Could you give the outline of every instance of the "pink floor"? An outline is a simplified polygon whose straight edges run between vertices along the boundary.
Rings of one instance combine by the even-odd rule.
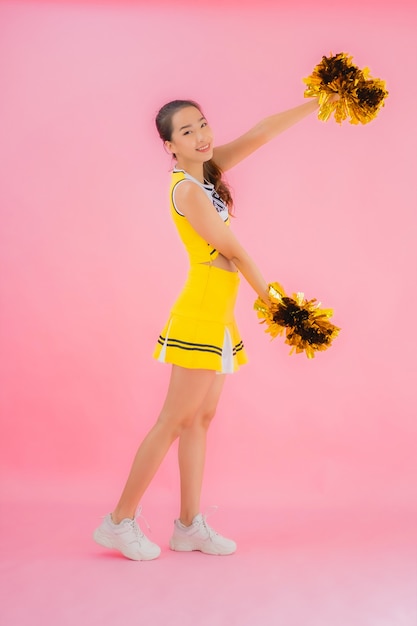
[[[72,501],[52,503],[46,499],[34,505],[30,499],[5,502],[1,518],[2,572],[0,622],[3,626],[153,624],[209,626],[215,625],[258,626],[416,626],[417,619],[416,514],[411,510],[365,508],[361,510],[303,509],[252,510],[249,502],[246,508],[220,509],[211,519],[213,526],[238,540],[238,552],[230,557],[210,557],[198,553],[182,554],[170,552],[167,545],[174,511],[171,501],[147,504],[147,518],[152,527],[151,538],[162,546],[162,556],[155,562],[131,562],[92,543],[91,533],[105,509],[105,502],[78,500],[72,496]]]

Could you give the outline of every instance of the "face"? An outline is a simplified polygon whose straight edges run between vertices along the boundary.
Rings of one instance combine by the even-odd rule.
[[[172,122],[173,133],[172,131],[171,141],[165,142],[166,147],[171,153],[176,155],[176,158],[179,164],[185,166],[189,164],[203,163],[212,158],[213,152],[213,134],[203,114],[197,108],[189,106],[178,111],[173,115]]]

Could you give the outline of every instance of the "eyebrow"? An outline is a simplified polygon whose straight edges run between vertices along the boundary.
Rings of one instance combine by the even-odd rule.
[[[180,127],[179,131],[183,131],[181,130],[192,127],[192,124],[188,124],[186,125],[185,125],[181,127]],[[201,121],[205,120],[205,118],[203,115],[198,121],[197,123],[201,122]]]

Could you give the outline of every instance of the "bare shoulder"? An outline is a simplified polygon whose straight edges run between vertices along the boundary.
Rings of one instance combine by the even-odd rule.
[[[203,190],[197,183],[189,180],[184,180],[176,187],[175,194],[175,202],[181,212],[186,216],[191,212],[197,208],[200,210],[212,210],[213,206],[212,204]]]
[[[182,201],[186,201],[189,199],[207,198],[203,190],[197,183],[186,179],[181,181],[176,187],[176,199]]]

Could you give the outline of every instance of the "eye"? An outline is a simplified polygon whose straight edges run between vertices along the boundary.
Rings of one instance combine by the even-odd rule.
[[[209,122],[205,121],[203,122],[202,122],[201,126],[202,128],[208,125],[208,123]]]

